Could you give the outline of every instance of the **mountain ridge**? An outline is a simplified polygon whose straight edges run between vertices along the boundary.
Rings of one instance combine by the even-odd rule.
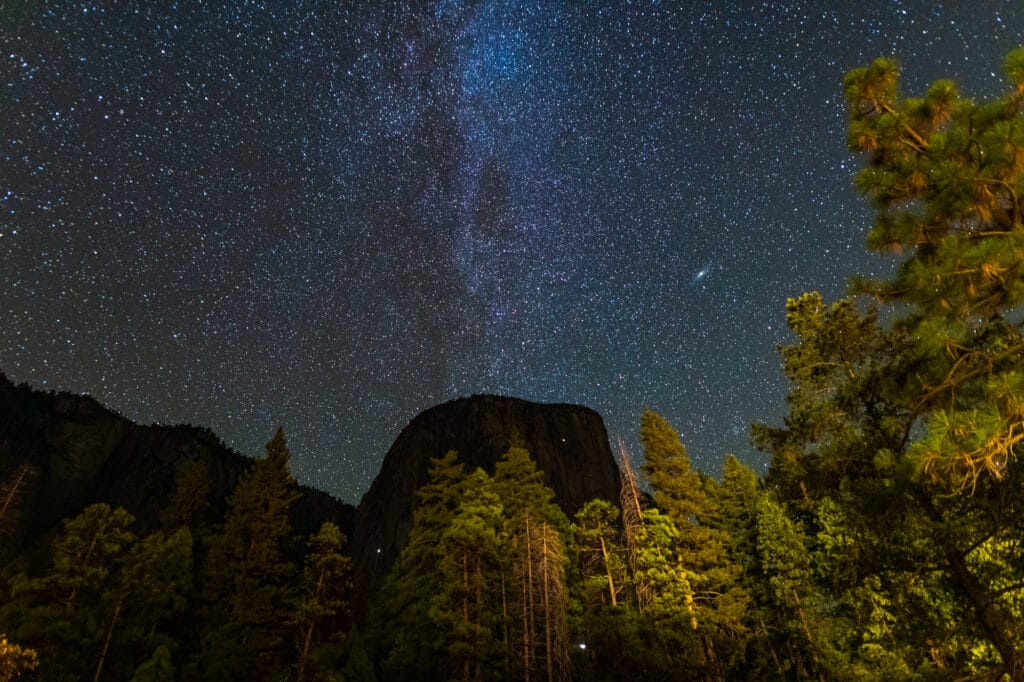
[[[13,479],[23,465],[32,471],[18,495],[19,513],[0,548],[21,552],[53,534],[62,520],[77,515],[89,504],[101,502],[123,507],[136,517],[139,529],[146,532],[159,526],[160,511],[174,494],[176,469],[186,461],[199,460],[206,464],[211,486],[212,518],[223,519],[230,493],[255,460],[228,447],[209,428],[186,425],[139,425],[87,395],[37,390],[25,384],[16,385],[0,371],[0,486]],[[564,403],[538,403],[512,397],[480,394],[440,403],[418,414],[403,428],[383,458],[379,472],[357,506],[349,505],[314,487],[300,486],[302,495],[290,513],[293,530],[298,536],[309,536],[325,521],[335,522],[348,537],[357,583],[376,587],[396,559],[407,538],[416,501],[415,491],[427,481],[430,460],[454,448],[468,471],[480,467],[491,473],[514,432],[519,432],[559,505],[570,516],[593,496],[617,501],[620,469],[610,450],[602,416],[589,407]]]

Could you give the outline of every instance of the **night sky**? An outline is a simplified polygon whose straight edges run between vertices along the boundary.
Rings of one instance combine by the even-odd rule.
[[[765,460],[748,445],[750,422],[780,420],[786,391],[775,346],[786,341],[785,298],[813,289],[835,299],[853,272],[882,274],[893,264],[862,247],[871,210],[850,188],[859,160],[846,151],[842,74],[879,56],[899,56],[910,95],[940,76],[954,78],[971,97],[1003,92],[1001,59],[1024,40],[1024,3],[1015,1],[595,2],[183,2],[0,2],[0,370],[37,388],[85,392],[136,421],[206,425],[243,454],[258,454],[279,423],[287,431],[297,478],[357,503],[401,428],[422,409],[461,396],[486,392],[587,405],[601,412],[611,433],[637,448],[639,412],[646,403],[677,426],[697,466],[714,473],[727,451],[764,470]]]

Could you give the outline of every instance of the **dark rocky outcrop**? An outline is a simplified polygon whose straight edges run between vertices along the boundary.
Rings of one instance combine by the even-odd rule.
[[[609,447],[607,433],[600,415],[591,409],[576,405],[535,403],[513,398],[486,395],[460,399],[434,407],[415,417],[402,431],[386,455],[380,472],[358,506],[351,546],[357,569],[374,584],[378,584],[397,557],[409,534],[416,490],[427,482],[429,461],[452,449],[458,451],[460,460],[471,470],[479,467],[493,474],[495,464],[508,448],[511,433],[517,429],[523,436],[527,447],[563,510],[571,516],[589,500],[595,497],[617,501],[619,492],[619,469]]]
[[[224,513],[228,495],[253,460],[228,448],[208,429],[186,426],[138,425],[111,411],[88,396],[36,391],[24,385],[16,387],[0,372],[0,485],[9,482],[25,464],[33,471],[19,497],[17,523],[6,525],[3,546],[8,551],[24,548],[50,533],[62,519],[77,515],[87,505],[101,501],[125,508],[137,518],[140,530],[148,530],[158,525],[159,515],[174,490],[177,465],[192,458],[206,462],[210,474],[211,502],[215,516]],[[292,526],[299,535],[307,535],[329,519],[350,533],[354,509],[320,491],[303,486],[303,495],[292,510]]]

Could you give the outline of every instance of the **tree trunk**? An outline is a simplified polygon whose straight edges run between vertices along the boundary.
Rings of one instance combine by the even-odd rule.
[[[1010,678],[1011,682],[1024,682],[1024,656],[1016,648],[1008,633],[1010,627],[995,601],[967,565],[964,553],[953,547],[946,546],[944,550],[944,556],[955,580],[963,590],[982,630],[1001,657],[1004,671]],[[935,506],[930,498],[919,489],[916,497],[928,516],[937,524],[943,524],[945,520],[942,513]]]
[[[637,574],[637,537],[643,525],[643,513],[639,496],[639,489],[632,467],[629,452],[620,437],[619,444],[621,463],[620,474],[621,472],[620,504],[622,511],[623,528],[630,568],[634,576]],[[634,585],[638,608],[642,613],[646,611],[651,601],[650,592],[647,585],[639,580],[635,580]]]
[[[553,682],[553,655],[551,624],[551,612],[549,594],[549,586],[548,563],[549,560],[547,542],[547,533],[542,533],[542,540],[541,571],[543,579],[542,589],[543,591],[543,607],[545,631],[545,650],[547,677],[548,682]]]
[[[308,624],[303,640],[303,644],[297,666],[297,678],[298,682],[303,682],[305,674],[305,667],[307,663],[315,629],[315,619]],[[319,575],[316,589],[314,593],[314,601],[318,602],[323,589],[325,576],[322,570]]]
[[[469,591],[468,568],[468,553],[464,551],[462,558],[463,585],[462,606],[462,611],[463,623],[470,624],[469,613]],[[462,678],[465,682],[469,682],[470,678],[470,659],[467,654],[463,659],[462,672]]]
[[[533,601],[534,583],[532,557],[532,531],[528,512],[524,517],[525,530],[524,539],[526,544],[525,577],[525,587],[524,604],[529,616],[524,625],[524,645],[525,681],[529,682],[533,660],[533,636],[536,613]]]
[[[483,679],[482,668],[482,659],[484,655],[480,640],[481,631],[482,631],[481,619],[484,608],[484,599],[482,589],[484,581],[483,568],[478,558],[475,570],[476,579],[474,583],[475,591],[475,606],[476,616],[473,624],[474,628],[474,663],[473,680],[479,682]]]
[[[687,577],[685,569],[683,568],[681,578],[685,591],[685,603],[687,611],[690,617],[690,621],[691,627],[694,632],[698,631],[699,624],[694,603],[692,587]],[[681,562],[681,558],[677,557],[677,561]]]
[[[1024,658],[1014,645],[1007,633],[1008,626],[1003,615],[999,611],[998,606],[989,598],[984,587],[967,566],[965,558],[958,552],[947,550],[946,557],[954,575],[967,596],[978,620],[979,625],[999,654],[1003,662],[1004,670],[1012,682],[1024,682]]]
[[[94,676],[94,682],[100,681],[102,671],[112,638],[113,633],[121,613],[123,598],[119,597],[110,621],[105,638]]]
[[[709,638],[702,636],[698,634],[699,626],[693,595],[692,587],[687,577],[686,569],[682,569],[680,578],[685,591],[685,606],[690,619],[690,625],[697,639],[699,658],[699,662],[708,670],[715,670],[715,655]],[[677,562],[682,564],[682,557],[677,555]],[[712,675],[708,675],[709,679],[717,679]]]
[[[507,588],[505,571],[503,567],[500,574],[501,580],[501,597],[502,619],[502,626],[503,648],[505,664],[505,670],[508,671],[510,664],[509,653],[510,649],[509,634],[509,619],[507,599]]]
[[[785,679],[784,671],[780,660],[771,639],[771,634],[768,630],[762,618],[758,621],[764,634],[766,643],[773,662],[778,673],[779,679]]]
[[[10,484],[10,488],[0,507],[0,521],[3,520],[14,499],[18,496],[21,487],[31,470],[30,464],[23,464],[18,470],[14,481]]]
[[[308,661],[308,658],[315,627],[315,623],[311,622],[306,629],[303,640],[303,644],[297,666],[297,678],[298,682],[303,682],[305,679],[305,667]]]
[[[523,640],[522,644],[523,656],[524,682],[529,682],[530,678],[530,641],[529,628],[528,605],[527,595],[529,588],[527,573],[524,571],[522,575],[522,622]]]
[[[700,639],[710,672],[708,677],[714,682],[725,682],[725,675],[721,663],[717,657],[713,641],[709,635],[703,635]]]
[[[101,530],[97,529],[92,535],[89,546],[85,553],[84,557],[78,556],[78,565],[87,565],[95,548],[96,543]],[[66,613],[70,613],[77,598],[77,587],[74,587],[64,603]]]
[[[815,650],[814,641],[810,630],[808,626],[805,614],[797,591],[793,589],[793,596],[801,626],[808,644],[808,649],[820,682],[826,682],[821,665]]]
[[[600,537],[601,548],[603,561],[606,569],[610,598],[612,607],[616,607],[617,603],[616,592],[610,565],[609,558],[604,538]]]

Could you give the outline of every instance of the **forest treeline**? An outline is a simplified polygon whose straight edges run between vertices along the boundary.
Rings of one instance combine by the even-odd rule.
[[[1024,49],[1006,59],[1008,94],[985,104],[962,97],[950,81],[936,81],[920,99],[900,96],[896,63],[884,59],[849,73],[843,82],[851,116],[849,145],[867,160],[855,183],[878,208],[867,245],[903,257],[896,275],[884,281],[855,280],[850,297],[829,304],[812,292],[787,302],[787,320],[795,341],[780,350],[791,390],[782,426],[755,425],[754,442],[772,461],[763,478],[729,456],[720,481],[694,470],[675,429],[652,410],[641,415],[642,464],[636,470],[624,456],[620,504],[594,499],[570,519],[563,514],[516,433],[493,473],[464,470],[452,452],[433,460],[430,482],[420,490],[410,540],[358,625],[349,606],[353,597],[342,533],[330,523],[297,546],[286,521],[296,493],[281,432],[234,490],[224,519],[211,519],[201,464],[184,466],[159,531],[137,538],[127,512],[96,504],[66,523],[43,562],[19,556],[3,567],[0,678],[63,679],[634,680],[1024,680],[1024,380],[1024,207]],[[18,483],[33,472],[15,471],[0,490],[0,523],[18,511]]]

